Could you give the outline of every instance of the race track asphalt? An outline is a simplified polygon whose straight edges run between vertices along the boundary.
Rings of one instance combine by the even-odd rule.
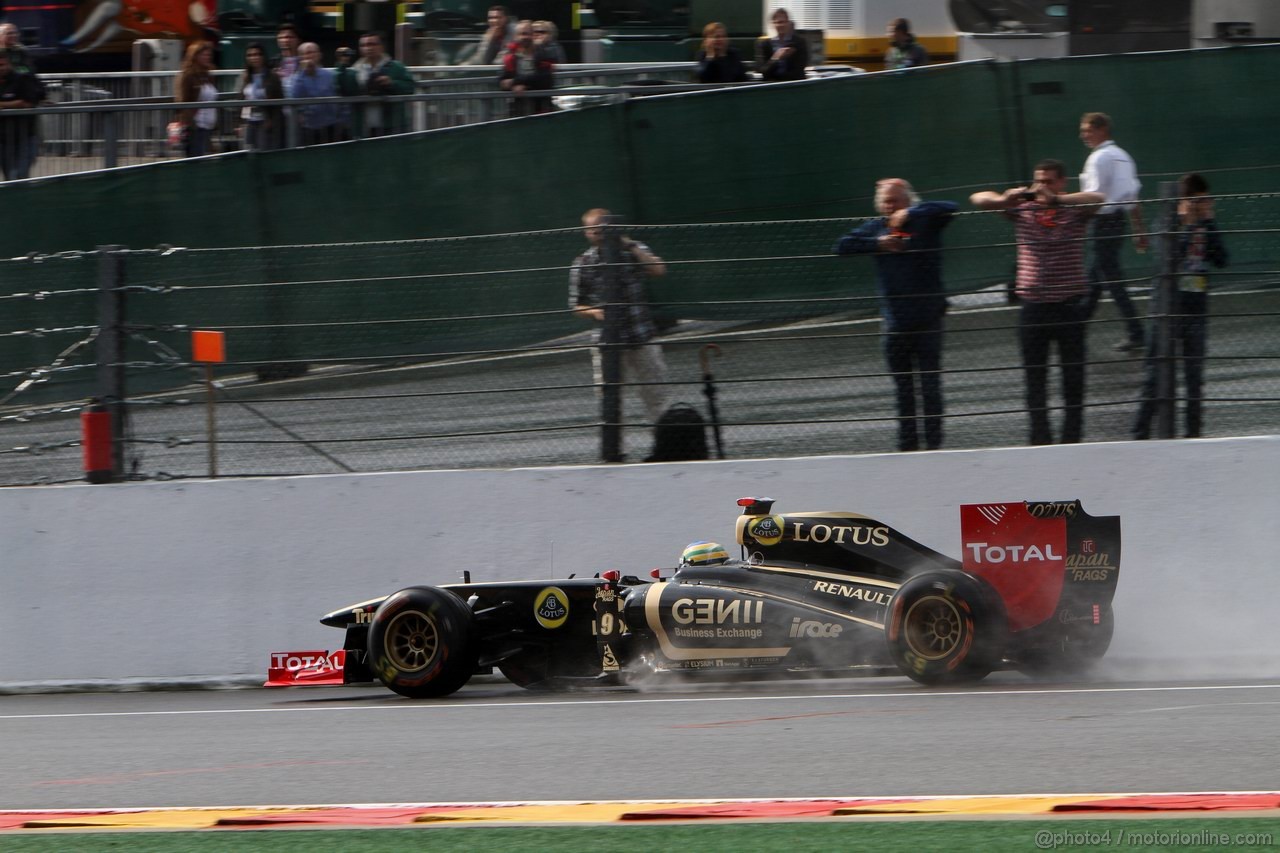
[[[409,701],[372,687],[116,694],[0,696],[0,741],[5,744],[5,771],[0,777],[0,808],[23,809],[492,801],[1274,790],[1280,756],[1280,679],[1166,682],[1107,679],[1085,683],[1037,683],[1012,673],[997,674],[975,688],[924,688],[902,678],[720,684],[693,691],[679,684],[567,694],[532,694],[493,679],[479,679],[448,700]]]

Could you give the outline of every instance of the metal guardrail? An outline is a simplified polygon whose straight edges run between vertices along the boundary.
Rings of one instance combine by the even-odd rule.
[[[50,96],[47,104],[31,111],[6,111],[6,117],[37,116],[36,158],[28,176],[36,178],[144,163],[184,156],[168,145],[166,127],[175,115],[173,88],[176,76],[172,71],[41,75]],[[215,82],[223,98],[215,105],[219,112],[213,151],[220,154],[244,148],[241,109],[256,106],[285,107],[337,102],[353,107],[375,101],[407,101],[410,132],[458,126],[509,117],[513,95],[497,89],[498,66],[412,67],[417,94],[378,99],[366,98],[248,101],[236,98],[240,70],[215,71]],[[624,66],[591,64],[565,66],[556,73],[557,90],[579,94],[582,87],[602,86],[619,97],[673,90],[651,85],[638,90],[616,84],[623,82],[691,80],[693,63],[650,63]],[[10,143],[3,135],[22,134],[12,121],[0,126],[0,142]],[[297,145],[296,127],[289,122],[289,144]]]
[[[152,162],[184,156],[168,145],[166,128],[179,107],[173,101],[174,72],[169,71],[106,73],[84,73],[40,76],[50,94],[47,103],[34,110],[9,110],[4,117],[36,116],[35,161],[27,176],[37,178]],[[354,98],[248,101],[236,97],[240,71],[226,70],[213,72],[221,98],[214,106],[221,113],[214,134],[213,154],[237,151],[245,147],[239,111],[249,107],[297,107],[334,101],[354,108],[363,103],[404,101],[408,103],[409,132],[453,127],[510,117],[514,95],[497,89],[498,66],[427,66],[410,68],[418,90],[414,95],[385,98]],[[550,92],[529,93],[526,98],[551,98],[556,109],[576,109],[642,96],[754,85],[756,81],[734,84],[694,84],[695,63],[591,64],[566,65],[556,70],[556,88]],[[862,70],[843,66],[825,66],[811,69],[810,77],[840,76]],[[0,143],[12,143],[16,122],[0,122]],[[288,132],[288,147],[297,146],[298,130],[291,123]]]

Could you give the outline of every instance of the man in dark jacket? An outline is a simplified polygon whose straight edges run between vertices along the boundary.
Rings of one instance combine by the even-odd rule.
[[[776,38],[763,37],[757,44],[756,66],[765,81],[801,80],[805,78],[809,59],[809,50],[807,42],[795,33],[795,26],[786,9],[777,9],[770,17],[776,32]]]
[[[35,116],[5,116],[0,119],[0,168],[6,180],[15,180],[27,178],[36,155],[37,147]],[[15,69],[8,53],[0,52],[0,111],[19,109],[29,109],[37,106],[40,100],[39,86],[34,75],[21,72]]]
[[[885,62],[885,70],[896,70],[927,65],[927,52],[918,42],[910,29],[910,22],[905,18],[896,18],[888,24],[889,47],[886,53]]]
[[[915,376],[919,373],[923,408],[923,428],[926,449],[939,449],[943,440],[941,374],[941,349],[946,298],[941,275],[941,233],[958,207],[950,201],[921,202],[905,179],[887,178],[876,183],[875,205],[881,216],[852,230],[836,244],[834,251],[838,255],[871,254],[875,256],[884,335],[883,344],[887,364],[895,382],[899,423],[898,448],[901,452],[919,450],[919,434],[916,417]]]

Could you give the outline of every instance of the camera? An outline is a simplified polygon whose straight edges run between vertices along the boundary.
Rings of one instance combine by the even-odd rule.
[[[1021,192],[1017,196],[1018,199],[1026,201],[1032,201],[1038,198],[1037,192],[1029,190]]]

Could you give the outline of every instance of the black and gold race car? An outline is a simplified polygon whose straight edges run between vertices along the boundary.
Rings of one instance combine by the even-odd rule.
[[[273,653],[267,686],[379,682],[405,697],[438,697],[457,691],[476,673],[496,669],[518,686],[551,688],[620,683],[656,673],[677,672],[694,677],[901,672],[924,685],[976,681],[996,669],[1013,668],[1032,673],[1080,670],[1101,658],[1110,644],[1120,555],[1120,519],[1087,515],[1078,501],[1031,501],[961,506],[961,559],[945,556],[868,516],[844,512],[773,513],[771,498],[743,498],[735,531],[741,559],[713,542],[692,543],[673,571],[655,570],[645,579],[608,571],[591,578],[418,586],[333,611],[319,621],[347,632],[341,650]]]

